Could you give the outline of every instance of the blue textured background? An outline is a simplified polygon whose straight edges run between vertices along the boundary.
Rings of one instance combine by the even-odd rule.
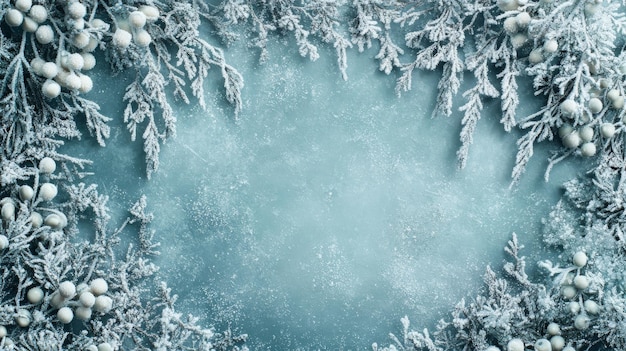
[[[155,260],[162,268],[161,275],[180,296],[181,310],[201,316],[206,323],[250,334],[250,347],[261,350],[367,349],[373,341],[386,342],[388,332],[400,332],[399,318],[408,315],[416,328],[431,327],[463,297],[475,295],[487,263],[499,268],[504,257],[502,248],[513,232],[517,232],[531,257],[540,254],[539,236],[540,220],[558,199],[560,182],[574,176],[577,161],[557,168],[549,184],[542,182],[547,152],[540,147],[515,192],[508,189],[519,134],[501,131],[498,103],[488,103],[477,131],[467,168],[458,171],[455,153],[459,146],[460,115],[431,119],[439,74],[430,72],[415,76],[412,91],[399,98],[394,95],[394,77],[382,75],[370,55],[350,55],[347,83],[341,80],[331,52],[322,51],[322,58],[314,64],[299,57],[286,42],[270,47],[271,59],[265,66],[257,65],[255,52],[237,46],[225,52],[230,63],[245,76],[244,109],[237,122],[221,94],[218,72],[211,72],[207,112],[193,106],[178,106],[178,137],[162,147],[161,168],[150,181],[145,180],[140,141],[132,145],[122,125],[122,94],[129,77],[110,77],[106,69],[95,72],[98,84],[90,96],[102,104],[104,112],[113,118],[114,134],[104,150],[90,140],[69,146],[78,154],[95,160],[93,181],[109,196],[116,211],[129,205],[145,192],[163,254]],[[522,81],[523,106],[520,117],[531,111],[536,102]]]

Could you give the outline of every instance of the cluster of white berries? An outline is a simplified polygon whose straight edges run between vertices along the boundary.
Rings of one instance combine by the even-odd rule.
[[[144,28],[147,23],[155,22],[159,17],[160,14],[158,8],[148,5],[139,6],[139,9],[130,13],[127,21],[118,21],[118,27],[112,37],[112,43],[119,48],[124,49],[130,46],[131,42],[133,42],[139,47],[143,48],[149,46],[152,41],[152,37]]]
[[[589,278],[585,275],[581,274],[580,271],[588,262],[588,257],[584,252],[580,251],[574,254],[573,259],[573,263],[578,273],[569,272],[562,283],[561,294],[566,300],[572,300],[566,306],[567,311],[575,315],[574,322],[574,327],[579,330],[584,330],[588,328],[591,322],[590,316],[594,316],[599,314],[601,310],[600,306],[597,302],[587,298],[583,299],[582,294],[576,301],[575,299],[579,294],[579,292],[584,292],[589,287],[590,283]]]
[[[48,16],[48,11],[43,5],[33,5],[31,0],[16,0],[13,7],[6,12],[4,18],[7,24],[12,27],[21,27],[24,31],[30,33],[47,32],[49,31],[53,36],[52,28],[49,26],[39,26],[47,20]]]
[[[527,28],[532,19],[529,13],[525,11],[519,11],[516,15],[506,18],[503,22],[503,28],[510,36],[511,43],[515,49],[520,48],[529,40]],[[502,11],[511,11],[518,10],[519,6],[525,5],[528,1],[514,0],[501,0],[497,2]]]
[[[91,281],[89,285],[83,283],[76,286],[71,281],[65,281],[59,284],[58,288],[52,295],[50,302],[51,306],[58,309],[57,314],[57,320],[64,324],[70,324],[75,317],[81,320],[86,321],[91,318],[93,311],[104,313],[108,313],[112,307],[112,299],[108,296],[104,295],[108,290],[108,285],[106,281],[100,277]],[[28,300],[32,303],[39,303],[35,302]],[[31,288],[35,290],[40,288]]]

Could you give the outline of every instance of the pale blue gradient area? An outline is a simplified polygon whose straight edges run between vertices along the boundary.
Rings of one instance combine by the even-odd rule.
[[[119,78],[113,79],[98,71],[101,89],[91,94],[114,119],[114,135],[105,149],[75,145],[82,155],[94,159],[95,182],[110,195],[116,210],[132,203],[142,193],[147,194],[162,255],[155,260],[162,267],[161,275],[180,296],[181,310],[201,316],[206,323],[250,334],[250,348],[257,350],[367,350],[373,341],[386,342],[388,332],[401,332],[400,318],[408,314],[415,328],[431,327],[463,297],[476,295],[488,263],[498,270],[504,257],[502,249],[514,231],[528,248],[525,254],[536,258],[545,253],[540,246],[540,222],[560,195],[558,184],[584,170],[579,160],[557,167],[549,184],[542,181],[548,153],[540,146],[519,186],[508,189],[519,135],[502,131],[497,103],[487,103],[484,118],[479,124],[467,168],[458,171],[455,153],[459,146],[460,116],[431,118],[439,74],[426,73],[415,76],[412,91],[399,98],[394,95],[394,77],[378,73],[376,63],[367,55],[350,55],[347,83],[341,80],[331,52],[325,52],[315,64],[298,57],[290,46],[271,47],[271,60],[265,65],[257,65],[255,53],[238,46],[227,51],[228,61],[245,76],[244,109],[236,122],[216,83],[209,86],[208,111],[193,107],[178,106],[178,136],[162,148],[160,169],[149,182],[144,179],[140,144],[128,145],[128,135],[121,127],[121,105],[117,103],[124,91]],[[530,112],[537,103],[527,90],[520,116]],[[218,72],[212,72],[213,83],[219,79]]]

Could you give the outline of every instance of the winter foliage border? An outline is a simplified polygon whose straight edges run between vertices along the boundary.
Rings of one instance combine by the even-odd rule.
[[[515,234],[505,249],[511,258],[500,274],[487,267],[484,292],[456,306],[449,321],[441,321],[433,332],[412,330],[408,318],[402,318],[403,332],[388,346],[373,345],[373,350],[507,350],[568,351],[601,348],[626,350],[626,305],[624,275],[626,204],[626,153],[624,145],[625,1],[593,0],[349,0],[224,0],[220,1],[92,0],[0,0],[0,105],[2,124],[0,131],[0,347],[19,350],[245,350],[245,336],[202,328],[194,316],[184,316],[175,310],[176,297],[164,282],[151,287],[148,280],[158,271],[149,258],[157,254],[145,196],[138,200],[123,223],[111,225],[107,197],[87,181],[90,161],[62,153],[59,148],[68,140],[79,139],[83,128],[103,147],[111,133],[110,116],[103,116],[88,94],[94,84],[88,73],[97,65],[107,65],[112,73],[134,77],[126,89],[123,117],[132,141],[142,136],[147,178],[158,169],[161,144],[176,135],[176,115],[171,99],[206,107],[204,91],[210,68],[220,72],[223,95],[236,117],[242,106],[243,77],[227,63],[222,49],[202,39],[201,28],[210,28],[225,46],[242,38],[257,51],[260,64],[271,59],[267,44],[275,36],[291,36],[301,56],[317,60],[319,45],[333,45],[340,75],[347,80],[347,51],[354,47],[360,52],[374,49],[380,72],[397,77],[396,93],[409,99],[416,69],[441,72],[434,115],[451,116],[456,108],[462,113],[458,158],[461,169],[468,161],[474,132],[486,101],[499,101],[502,113],[498,118],[505,131],[522,130],[511,185],[517,184],[538,142],[557,140],[546,168],[546,180],[554,165],[572,156],[589,158],[590,174],[566,183],[564,196],[545,221],[544,243],[561,251],[562,262],[539,261],[545,275],[535,282],[528,276],[521,246]],[[542,105],[534,114],[519,117],[518,77],[527,77]],[[120,233],[136,234],[135,244],[122,247]],[[462,81],[468,72],[472,76],[469,88],[462,92]],[[464,98],[462,106],[455,106],[457,96]]]

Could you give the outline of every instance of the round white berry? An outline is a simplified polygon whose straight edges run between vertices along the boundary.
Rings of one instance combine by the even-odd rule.
[[[557,335],[550,338],[550,342],[552,351],[561,351],[565,345],[565,341],[563,337],[558,335]]]
[[[145,15],[148,22],[152,22],[156,21],[159,17],[160,15],[159,13],[159,9],[153,6],[148,5],[144,5],[139,8],[139,12],[140,11]]]
[[[573,256],[573,257],[572,261],[574,265],[580,268],[584,267],[587,263],[588,262],[588,258],[584,251],[577,251]]]
[[[42,289],[39,287],[33,287],[28,290],[27,295],[27,299],[30,303],[34,304],[38,304],[42,302],[44,297],[44,293]]]
[[[132,38],[132,34],[127,31],[123,29],[117,29],[113,36],[112,40],[114,45],[118,47],[123,49],[128,47],[130,45]]]
[[[576,148],[580,145],[581,141],[581,139],[578,133],[579,132],[573,132],[569,134],[562,138],[562,142],[565,147],[570,148]]]
[[[96,60],[94,55],[90,53],[86,52],[85,52],[81,54],[83,58],[84,65],[83,66],[83,71],[85,71],[90,70],[94,68],[96,64]]]
[[[563,286],[561,289],[561,295],[566,299],[571,299],[575,297],[577,293],[576,289],[572,286]]]
[[[62,229],[63,225],[63,221],[62,221],[61,217],[56,214],[50,214],[45,218],[44,223],[45,225],[50,227],[54,229]]]
[[[531,51],[528,57],[528,59],[531,64],[537,64],[543,61],[544,57],[541,49],[538,48]]]
[[[528,40],[527,34],[519,33],[511,37],[511,43],[514,48],[517,49],[521,48]]]
[[[42,67],[45,62],[44,60],[39,57],[35,57],[37,58],[32,59],[30,63],[30,65],[34,73],[38,75],[41,75],[41,71]]]
[[[566,136],[570,134],[575,131],[574,130],[573,127],[569,124],[564,124],[559,128],[558,133],[560,138],[564,138]]]
[[[66,65],[68,69],[76,70],[80,70],[82,69],[84,65],[84,61],[82,55],[78,53],[73,53],[69,55],[68,54],[66,61]]]
[[[95,310],[102,313],[106,313],[110,311],[112,307],[112,300],[110,297],[103,295],[99,295],[101,296],[96,297],[95,304],[94,302],[93,309]]]
[[[560,330],[560,325],[556,323],[552,322],[547,327],[547,332],[548,334],[553,336],[558,335],[560,335],[561,331]]]
[[[82,306],[80,306],[76,308],[75,312],[75,316],[81,320],[86,321],[90,319],[92,315],[92,311],[91,308]]]
[[[593,98],[591,98],[588,103],[589,110],[593,113],[598,113],[602,110],[603,106],[602,101],[599,99],[595,97]]]
[[[28,12],[32,5],[32,0],[16,0],[15,3],[15,8],[23,12]]]
[[[507,17],[503,22],[503,27],[507,33],[516,33],[518,30],[518,24],[515,18],[513,17]]]
[[[97,348],[98,351],[113,351],[113,347],[108,343],[104,342],[104,343],[99,344]]]
[[[521,339],[517,338],[514,338],[509,341],[507,345],[507,351],[524,351],[525,348],[524,343]]]
[[[15,9],[9,9],[5,14],[5,20],[8,25],[12,27],[16,27],[21,25],[23,21],[24,17],[24,15],[19,10]]]
[[[38,165],[39,172],[45,174],[49,174],[53,173],[56,169],[56,163],[52,158],[48,157],[43,157],[40,161]]]
[[[97,48],[99,44],[99,40],[95,37],[90,37],[89,39],[89,43],[84,47],[82,49],[83,53],[93,52]]]
[[[73,20],[73,27],[75,30],[82,31],[85,27],[85,20],[82,18],[77,19]]]
[[[579,289],[582,290],[586,289],[589,285],[589,281],[587,277],[584,275],[579,275],[574,278],[574,286]]]
[[[143,12],[139,11],[134,11],[130,13],[129,18],[129,22],[132,27],[137,28],[141,28],[146,24],[147,18],[145,14]]]
[[[88,285],[84,283],[81,283],[77,285],[76,288],[77,293],[80,294],[86,291],[88,291],[89,288]]]
[[[52,80],[47,80],[43,83],[42,87],[42,91],[44,96],[48,98],[53,98],[58,97],[61,91],[61,88],[59,84]]]
[[[84,307],[91,307],[94,305],[96,297],[89,291],[84,291],[80,294],[79,301]]]
[[[597,150],[595,144],[591,142],[586,142],[588,143],[584,143],[581,147],[581,154],[586,157],[590,157],[595,155]]]
[[[15,316],[15,320],[18,326],[26,328],[31,322],[31,314],[28,310],[24,309],[19,309],[21,310],[18,310]]]
[[[590,324],[590,319],[585,315],[579,315],[575,318],[574,323],[574,325],[576,329],[580,330],[584,330],[588,328]]]
[[[44,6],[40,5],[34,5],[30,8],[29,15],[35,22],[36,22],[40,24],[46,21],[48,16],[48,12],[46,8]]]
[[[7,330],[5,326],[1,325],[0,326],[0,339],[6,337],[7,333]]]
[[[560,110],[562,114],[569,117],[574,115],[578,109],[578,104],[572,99],[565,99],[560,105]]]
[[[594,129],[589,126],[583,126],[579,131],[579,135],[582,141],[584,142],[588,142],[592,140],[594,135]]]
[[[57,76],[59,69],[57,65],[53,62],[47,62],[42,65],[41,70],[41,75],[47,79],[51,79]]]
[[[543,47],[544,51],[551,54],[551,53],[555,53],[558,49],[558,43],[556,40],[552,39],[551,39],[544,42]]]
[[[75,284],[69,281],[65,281],[61,283],[60,282],[58,290],[61,296],[66,299],[70,298],[74,296],[76,292],[76,289]]]
[[[620,93],[619,90],[615,89],[612,89],[607,92],[606,97],[611,101],[613,101],[620,97]]]
[[[58,292],[54,292],[50,301],[51,306],[55,308],[59,308],[66,304],[66,299],[61,296]]]
[[[4,235],[0,235],[0,250],[3,250],[9,247],[9,242],[8,238]]]
[[[0,200],[0,206],[5,205],[3,204],[10,203],[15,204],[15,201],[10,197],[5,197],[1,199]]]
[[[73,36],[72,40],[72,44],[77,48],[79,49],[83,49],[89,45],[90,41],[90,36],[87,32],[81,31]]]
[[[600,88],[605,89],[609,87],[613,83],[610,80],[606,78],[603,78],[598,81]]]
[[[15,205],[12,203],[7,203],[3,205],[2,204],[1,212],[1,216],[4,221],[7,221],[14,220],[15,214]]]
[[[600,307],[595,301],[591,300],[586,300],[583,305],[586,312],[593,315],[597,315],[600,311]]]
[[[82,84],[81,80],[79,76],[72,72],[65,79],[65,85],[70,89],[75,90],[80,88]]]
[[[523,28],[527,27],[531,20],[531,15],[526,12],[521,12],[517,14],[515,18],[519,27]]]
[[[611,123],[603,123],[600,127],[600,133],[602,136],[606,138],[610,138],[614,136],[616,129],[615,131],[615,126]]]
[[[61,323],[66,324],[70,324],[73,319],[74,315],[72,311],[69,307],[61,307],[57,312],[57,318]]]
[[[37,212],[31,212],[31,214],[29,218],[30,220],[31,226],[34,228],[40,228],[43,223],[43,217]]]
[[[43,45],[51,43],[54,39],[54,32],[51,26],[47,25],[42,25],[37,28],[37,29],[35,33],[35,37],[38,42]]]
[[[547,339],[541,339],[537,340],[534,345],[534,347],[535,351],[552,351],[550,340],[549,342]]]
[[[22,201],[27,201],[32,199],[34,195],[34,191],[33,188],[28,185],[21,185],[19,189],[19,196]]]
[[[30,33],[35,33],[39,26],[37,22],[36,22],[31,18],[27,16],[25,16],[22,24],[22,28],[25,32]]]
[[[92,90],[93,86],[93,82],[91,78],[89,76],[81,74],[79,77],[81,81],[81,85],[79,89],[80,93],[87,93]]]
[[[622,109],[624,106],[624,101],[625,101],[623,96],[619,96],[613,101],[612,102],[612,107],[615,109]]]
[[[78,19],[83,18],[86,14],[86,8],[82,3],[78,2],[73,2],[68,6],[67,11],[68,15],[72,18],[74,19]]]
[[[53,199],[58,193],[57,187],[54,184],[50,183],[45,183],[40,186],[39,192],[39,196],[45,201],[49,201]]]
[[[104,279],[100,278],[96,278],[90,282],[90,291],[96,296],[102,295],[108,291],[108,285],[106,281]]]
[[[137,30],[134,37],[134,41],[138,47],[146,47],[151,43],[152,39],[150,35],[147,31],[143,30]]]
[[[106,30],[108,26],[108,24],[100,19],[95,19],[91,21],[91,27],[97,29],[102,30]]]

